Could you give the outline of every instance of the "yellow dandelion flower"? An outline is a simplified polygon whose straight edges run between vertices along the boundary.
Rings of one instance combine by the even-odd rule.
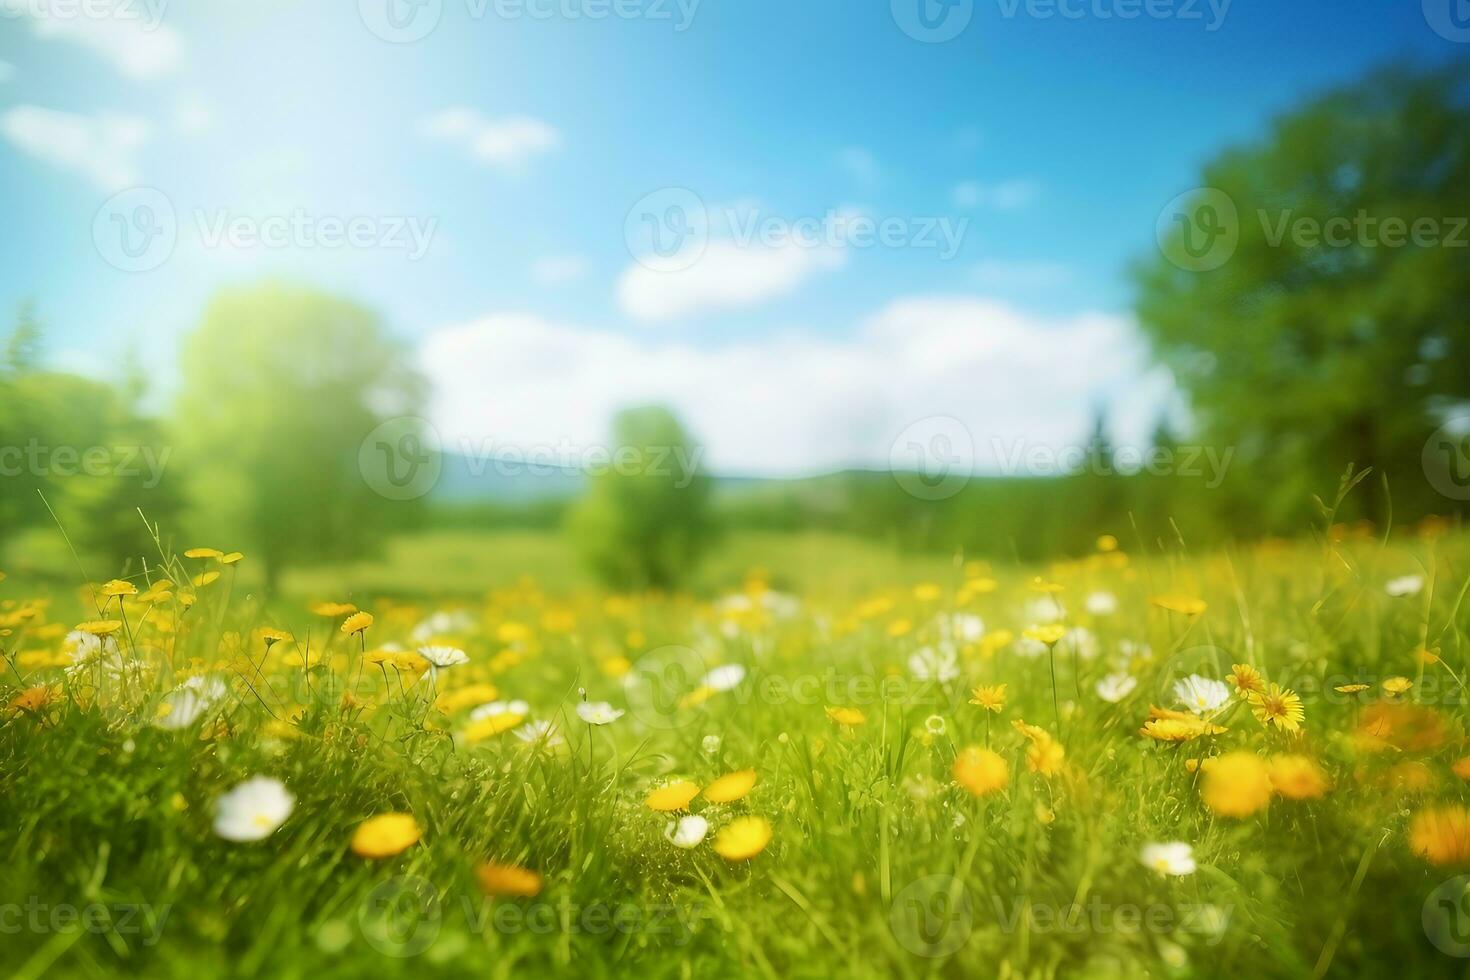
[[[860,709],[849,707],[840,707],[828,706],[825,710],[827,717],[834,722],[845,727],[856,727],[866,723],[866,716]]]
[[[956,783],[973,795],[980,797],[991,795],[1005,789],[1009,783],[1009,766],[1005,759],[994,751],[977,747],[968,747],[957,755],[952,772]]]
[[[1139,732],[1143,736],[1162,742],[1183,742],[1206,736],[1211,736],[1225,733],[1229,729],[1192,716],[1191,718],[1157,718],[1148,720]]]
[[[679,708],[686,709],[698,706],[708,700],[717,692],[712,686],[702,684],[682,697],[678,704]]]
[[[525,719],[525,714],[507,711],[483,718],[468,725],[463,731],[463,741],[468,744],[474,744],[504,733],[519,726]]]
[[[495,700],[499,695],[499,690],[495,685],[487,683],[478,683],[444,692],[436,699],[435,707],[447,714],[489,703]]]
[[[1413,686],[1413,682],[1406,677],[1400,676],[1396,676],[1385,679],[1382,683],[1383,690],[1389,694],[1395,696],[1404,694]]]
[[[1348,694],[1355,694],[1369,689],[1371,685],[1364,683],[1352,683],[1350,684],[1335,686],[1334,690],[1339,693]]]
[[[1330,782],[1320,766],[1308,756],[1294,754],[1274,755],[1268,763],[1270,779],[1275,791],[1285,799],[1300,800],[1320,798],[1330,789]]]
[[[1053,646],[1061,640],[1066,634],[1066,627],[1060,624],[1043,624],[1029,627],[1023,630],[1023,637],[1049,646]]]
[[[137,595],[139,591],[132,583],[125,580],[115,579],[104,584],[99,590],[103,596],[110,598],[117,598]]]
[[[223,557],[223,552],[212,548],[190,548],[183,553],[185,557],[193,559],[218,559]]]
[[[543,879],[539,873],[519,866],[487,862],[476,868],[476,878],[481,889],[486,895],[494,897],[518,897],[529,898],[534,897],[542,891]]]
[[[1280,688],[1276,683],[1271,683],[1266,691],[1252,693],[1248,698],[1253,714],[1264,725],[1274,725],[1283,730],[1297,731],[1304,719],[1304,711],[1300,697],[1293,690]]]
[[[329,618],[335,618],[347,616],[358,610],[353,604],[328,601],[312,603],[308,608],[314,614]]]
[[[1003,683],[998,685],[984,686],[979,686],[973,689],[970,703],[981,707],[989,711],[999,713],[1004,707],[1006,699],[1007,684]]]
[[[13,712],[37,712],[45,708],[59,697],[57,689],[44,685],[39,685],[25,689],[11,699],[7,707]]]
[[[1247,697],[1253,693],[1262,693],[1265,689],[1265,684],[1261,674],[1256,668],[1247,664],[1233,664],[1227,680],[1231,682],[1240,696]]]
[[[419,841],[422,836],[422,829],[410,813],[389,813],[371,817],[358,826],[351,839],[351,850],[363,858],[378,859],[395,856]]]
[[[219,563],[227,565],[231,565],[239,563],[245,556],[240,552],[236,551],[221,555],[218,559]]]
[[[1032,591],[1036,592],[1049,594],[1063,592],[1065,587],[1059,583],[1048,581],[1039,576],[1034,576],[1028,584],[1028,588]]]
[[[76,631],[90,634],[98,637],[112,635],[123,627],[123,622],[115,620],[98,620],[80,623],[75,627]]]
[[[365,612],[356,612],[347,617],[339,627],[342,633],[352,635],[364,632],[373,625],[374,619],[372,614]]]
[[[220,572],[212,570],[200,574],[193,577],[192,582],[193,587],[200,588],[207,586],[211,584],[220,578]]]
[[[1464,780],[1470,781],[1470,756],[1466,756],[1453,763],[1451,767],[1452,772],[1458,777]]]
[[[1031,772],[1046,776],[1056,775],[1063,770],[1065,751],[1061,743],[1049,739],[1045,741],[1034,741],[1027,749],[1026,755],[1028,768]]]
[[[256,631],[257,638],[269,648],[277,643],[288,643],[293,641],[294,637],[288,632],[273,628],[261,628]]]
[[[1107,553],[1116,551],[1119,545],[1118,539],[1114,536],[1110,534],[1103,534],[1098,537],[1096,541],[1097,550],[1102,553]]]
[[[700,791],[699,786],[686,780],[678,780],[665,785],[649,793],[645,800],[645,805],[650,809],[661,812],[683,811]]]
[[[1188,616],[1198,616],[1207,610],[1207,605],[1203,600],[1193,597],[1176,594],[1150,596],[1148,602],[1158,608]]]
[[[1412,819],[1409,831],[1410,848],[1413,852],[1435,864],[1445,866],[1458,866],[1470,864],[1470,808],[1448,805],[1420,810]]]
[[[938,600],[943,594],[940,586],[933,583],[923,583],[914,587],[913,591],[913,595],[915,599],[921,602],[930,602]]]
[[[980,642],[980,651],[982,656],[990,657],[1013,642],[1014,638],[1013,631],[1002,629],[985,633]]]
[[[722,829],[717,835],[713,845],[715,852],[730,862],[748,860],[758,855],[769,843],[773,835],[772,827],[765,818],[757,816],[747,816],[736,819]]]
[[[899,618],[890,623],[886,629],[887,635],[891,638],[896,638],[904,636],[911,632],[913,628],[911,620]]]
[[[740,800],[746,796],[754,786],[757,780],[756,769],[746,769],[730,773],[715,780],[702,792],[705,799],[712,803],[728,803]]]
[[[1257,755],[1245,751],[1235,751],[1219,756],[1205,772],[1201,795],[1205,804],[1218,815],[1236,818],[1247,817],[1269,806],[1273,788],[1268,767]]]

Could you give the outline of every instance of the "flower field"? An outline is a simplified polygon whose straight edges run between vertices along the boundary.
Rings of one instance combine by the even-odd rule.
[[[1470,818],[1464,646],[1470,547],[1458,532],[1430,524],[1407,531],[1335,526],[1324,538],[1197,555],[1180,545],[1131,548],[1104,534],[1091,555],[1034,569],[954,559],[873,588],[793,586],[783,568],[753,569],[710,596],[620,595],[520,581],[474,595],[358,592],[263,603],[237,581],[251,557],[206,547],[162,555],[144,574],[46,595],[17,574],[0,583],[4,721],[0,723],[0,967],[9,976],[391,975],[888,976],[1198,976],[1447,975],[1470,953]]]

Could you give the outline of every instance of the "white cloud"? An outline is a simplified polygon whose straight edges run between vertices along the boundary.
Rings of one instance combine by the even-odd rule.
[[[628,266],[620,277],[617,288],[618,303],[625,313],[638,321],[657,322],[707,312],[750,308],[794,292],[800,284],[822,271],[840,267],[847,259],[842,248],[826,245],[808,246],[792,241],[775,244],[741,244],[724,240],[709,242],[705,250],[684,269],[677,260],[662,270],[636,261]]]
[[[656,335],[635,335],[549,322],[531,314],[499,314],[432,332],[421,347],[421,365],[435,384],[433,419],[450,448],[595,446],[603,443],[611,414],[628,405],[658,402],[672,406],[707,447],[710,467],[726,473],[803,474],[850,466],[886,466],[894,439],[911,424],[930,415],[958,417],[971,432],[978,468],[994,471],[1017,444],[1058,448],[1084,440],[1096,404],[1109,403],[1116,437],[1142,443],[1170,389],[1167,377],[1147,372],[1145,349],[1130,319],[1097,314],[1052,320],[1035,318],[993,301],[965,295],[905,298],[888,305],[846,337],[790,335],[707,348]],[[484,397],[485,378],[495,377],[495,398]]]
[[[64,112],[23,104],[0,115],[0,133],[16,147],[59,168],[81,174],[102,190],[114,191],[138,183],[136,153],[147,140],[150,131],[147,123],[135,117],[109,114],[90,116]]]
[[[197,94],[191,93],[180,97],[175,102],[172,115],[173,126],[180,132],[186,134],[196,134],[208,130],[213,122],[213,114],[207,102]]]
[[[572,255],[544,256],[532,265],[531,276],[538,285],[547,286],[563,285],[581,279],[587,272],[587,261],[580,256]]]
[[[953,189],[951,196],[956,207],[967,209],[981,207],[1005,211],[1021,209],[1034,202],[1040,191],[1040,186],[1036,181],[1028,179],[1015,179],[992,184],[970,181],[963,182]]]
[[[38,37],[77,44],[109,62],[124,76],[137,79],[160,77],[174,72],[182,63],[185,48],[181,34],[162,22],[166,0],[91,0],[84,4],[64,3],[44,4],[31,0],[0,0],[0,17],[28,16]]]
[[[518,116],[490,119],[471,108],[455,107],[432,114],[421,121],[420,130],[424,137],[461,148],[477,161],[511,170],[520,168],[532,158],[557,148],[561,142],[560,132],[546,122],[526,116]]]

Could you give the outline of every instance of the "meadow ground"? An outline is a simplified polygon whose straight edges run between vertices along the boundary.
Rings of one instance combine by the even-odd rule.
[[[1097,553],[1039,569],[898,556],[871,544],[827,536],[734,538],[703,571],[690,596],[609,596],[579,575],[558,539],[539,535],[431,535],[395,542],[381,562],[297,572],[269,605],[251,595],[250,556],[168,554],[145,576],[81,589],[39,541],[0,583],[0,643],[6,655],[0,747],[0,972],[14,976],[398,975],[883,976],[1176,976],[1451,975],[1470,963],[1470,823],[1465,690],[1470,538],[1432,527],[1382,541],[1363,529],[1206,555],[1100,539]]]

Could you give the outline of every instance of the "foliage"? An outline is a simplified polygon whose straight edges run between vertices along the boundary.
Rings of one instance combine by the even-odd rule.
[[[1465,276],[1470,208],[1470,64],[1460,61],[1430,72],[1390,68],[1281,117],[1265,141],[1228,150],[1204,168],[1200,182],[1213,196],[1196,200],[1240,232],[1233,256],[1218,268],[1196,272],[1170,261],[1186,235],[1203,234],[1203,224],[1179,225],[1162,254],[1138,269],[1138,317],[1158,353],[1188,393],[1201,440],[1237,447],[1241,474],[1234,492],[1250,500],[1255,522],[1271,529],[1297,525],[1310,514],[1309,495],[1351,462],[1389,477],[1395,509],[1415,514],[1457,506],[1433,495],[1422,475],[1420,452],[1431,432],[1470,397],[1470,277]],[[1388,511],[1378,475],[1364,487],[1362,515],[1381,520]],[[1238,215],[1231,223],[1214,192],[1224,192]]]
[[[700,452],[671,412],[657,406],[625,410],[615,417],[612,427],[612,450],[608,463],[592,474],[587,494],[568,517],[568,529],[583,556],[603,580],[618,587],[668,589],[685,581],[711,541],[712,527],[709,512],[709,482],[699,466]]]
[[[199,329],[186,341],[182,357],[183,389],[175,416],[179,440],[191,467],[196,527],[245,543],[259,553],[270,589],[283,568],[304,559],[319,560],[370,553],[386,529],[407,526],[416,516],[418,502],[389,500],[377,492],[359,469],[359,451],[373,429],[389,417],[415,415],[423,397],[423,382],[373,314],[354,303],[301,289],[272,285],[221,293],[210,306]]]

